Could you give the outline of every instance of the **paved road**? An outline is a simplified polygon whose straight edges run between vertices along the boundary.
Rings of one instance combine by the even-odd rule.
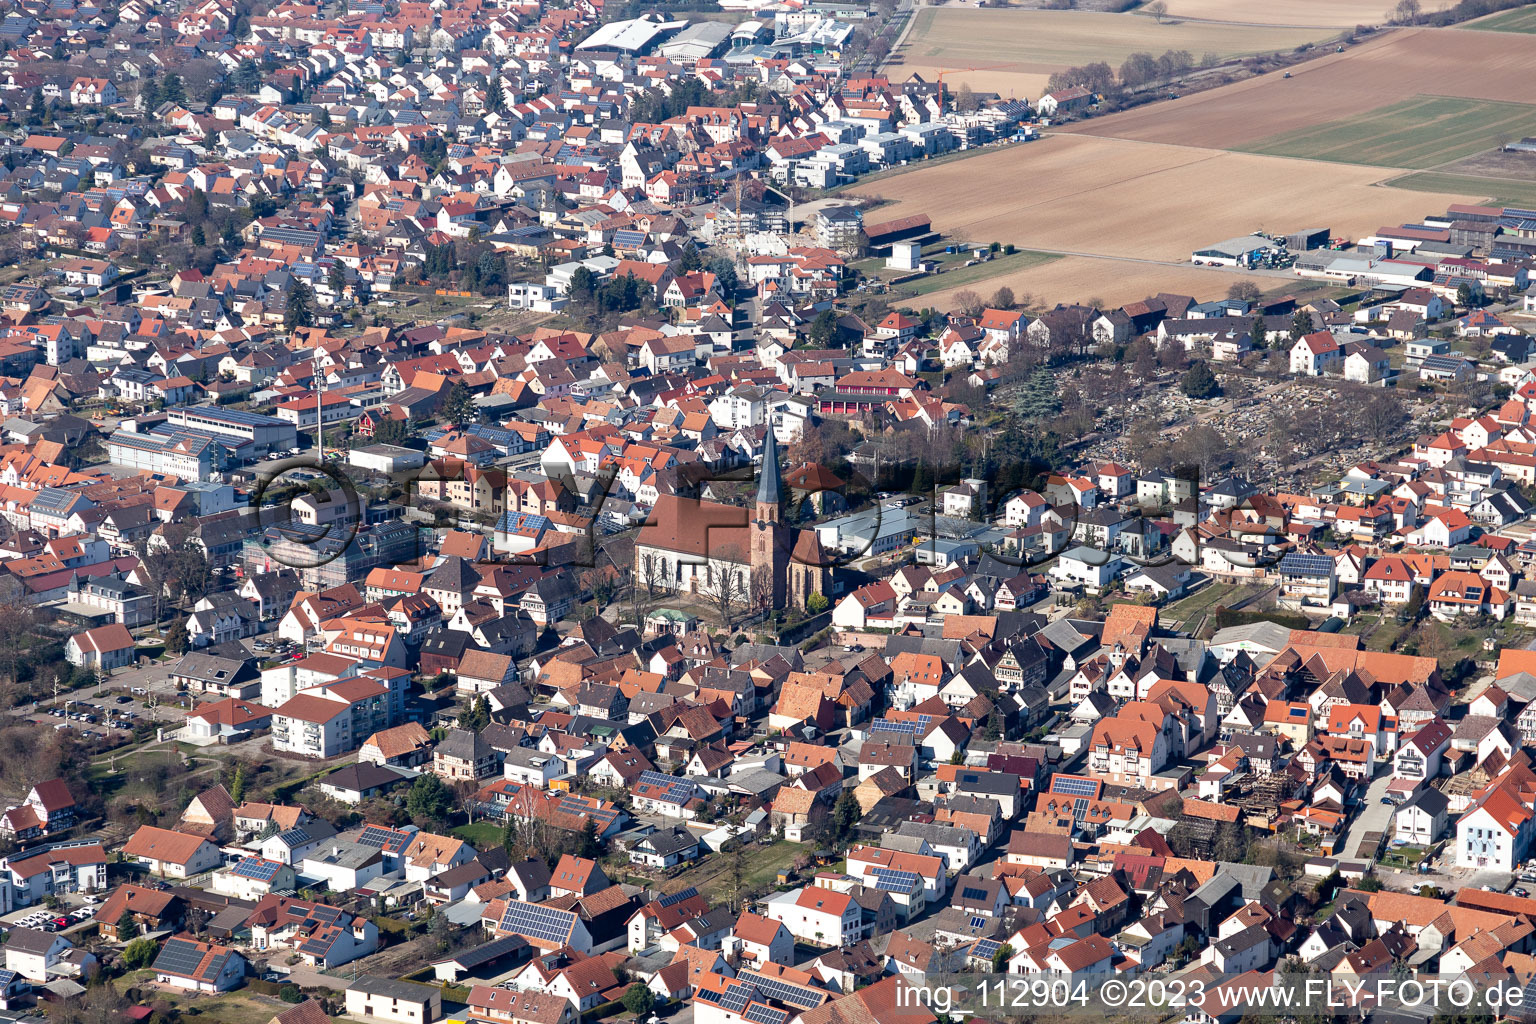
[[[1386,772],[1371,783],[1366,792],[1365,805],[1349,827],[1343,847],[1345,857],[1351,858],[1359,856],[1359,849],[1366,833],[1374,831],[1384,834],[1390,824],[1395,807],[1381,803],[1392,780],[1391,772]]]

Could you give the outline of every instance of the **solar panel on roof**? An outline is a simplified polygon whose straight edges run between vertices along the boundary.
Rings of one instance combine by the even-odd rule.
[[[275,877],[282,865],[277,862],[254,857],[247,857],[236,864],[230,873],[239,876],[269,883]]]
[[[693,797],[695,785],[692,781],[652,771],[641,772],[639,783],[661,791],[651,795],[656,799],[662,799],[673,802],[684,803]]]
[[[389,853],[400,853],[408,843],[409,835],[385,827],[370,825],[365,827],[358,840],[361,844],[375,847]]]
[[[742,976],[748,978],[755,987],[770,999],[789,1005],[803,1007],[818,1007],[824,1000],[825,994],[819,991],[774,978],[762,976],[751,971],[743,971]]]
[[[986,891],[975,887],[965,887],[962,892],[962,898],[969,900],[984,900],[988,897]]]
[[[718,999],[720,1005],[731,1012],[741,1013],[756,993],[750,984],[735,983],[727,986]]]
[[[1070,776],[1055,775],[1052,780],[1051,792],[1056,794],[1093,797],[1098,793],[1099,785],[1097,780],[1086,779]]]
[[[972,928],[982,928],[986,926],[986,919],[978,916],[969,917],[969,923]]]
[[[195,943],[188,940],[172,938],[166,941],[153,966],[155,970],[179,975],[190,976],[195,972],[204,955]]]
[[[869,868],[870,873],[876,880],[876,887],[890,891],[909,892],[921,880],[917,874],[879,866]]]
[[[696,895],[697,891],[695,887],[690,886],[676,893],[662,897],[657,901],[658,907],[665,908]]]
[[[317,938],[311,938],[302,944],[299,948],[299,952],[310,955],[323,956],[327,954],[331,947],[332,943],[328,940]]]
[[[500,930],[517,934],[555,944],[563,944],[569,941],[576,915],[573,913],[516,901],[510,901],[501,921]]]
[[[789,1017],[788,1012],[771,1007],[761,1003],[754,1003],[748,1006],[744,1014],[745,1019],[756,1024],[785,1024]]]
[[[1001,947],[1001,941],[993,939],[982,939],[975,944],[971,955],[990,960],[994,956]]]
[[[520,936],[510,935],[494,940],[460,954],[455,961],[462,969],[471,969],[499,958],[527,944]]]

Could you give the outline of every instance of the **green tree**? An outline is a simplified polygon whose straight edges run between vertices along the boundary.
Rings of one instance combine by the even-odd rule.
[[[158,954],[158,945],[153,939],[145,938],[136,938],[126,945],[121,955],[121,959],[125,967],[134,970],[148,967],[153,964]]]
[[[1289,340],[1292,345],[1306,335],[1313,332],[1313,324],[1311,314],[1305,310],[1298,310],[1293,314]]]
[[[186,652],[189,646],[190,640],[184,620],[178,618],[164,633],[164,643],[166,653],[176,656],[180,656]]]
[[[687,245],[679,262],[680,269],[687,274],[702,269],[703,261],[696,247],[692,245]]]
[[[193,226],[191,237],[192,244],[196,247],[202,247],[206,245],[206,236],[204,228],[200,223]]]
[[[331,290],[335,295],[339,296],[343,293],[346,283],[346,278],[344,266],[339,260],[332,264],[328,274],[328,283]]]
[[[291,332],[298,328],[312,326],[314,318],[312,289],[303,281],[295,280],[290,288],[285,309],[284,320],[286,330]]]
[[[1361,879],[1354,887],[1354,888],[1367,892],[1378,892],[1383,888],[1383,884],[1379,878],[1373,875],[1369,875]]]
[[[732,302],[739,287],[739,282],[735,265],[728,257],[717,257],[709,262],[707,268],[710,273],[714,274],[717,280],[721,296],[728,304]]]
[[[1268,334],[1264,316],[1260,314],[1255,314],[1251,322],[1250,335],[1253,346],[1258,349],[1264,348],[1268,343]]]
[[[138,937],[140,933],[138,924],[131,911],[125,909],[116,923],[116,933],[118,941],[132,940]]]
[[[452,804],[452,795],[449,789],[436,774],[426,773],[417,778],[409,792],[406,805],[407,812],[414,818],[423,819],[439,823],[447,820]]]
[[[493,112],[501,113],[505,106],[505,94],[499,74],[492,74],[489,80],[485,104],[487,109]]]
[[[242,803],[247,787],[247,776],[245,767],[243,763],[237,763],[229,790],[231,799],[237,805]]]
[[[577,856],[588,859],[594,859],[602,854],[602,845],[598,835],[595,821],[591,816],[587,816],[584,820],[578,843]]]
[[[827,597],[819,592],[813,592],[807,596],[806,603],[806,610],[811,615],[818,615],[825,611],[829,605],[829,601]]]
[[[634,982],[627,988],[621,1000],[625,1009],[637,1018],[647,1015],[654,1006],[654,995],[647,985],[640,982]]]
[[[1204,399],[1212,397],[1220,392],[1220,387],[1214,374],[1203,360],[1198,360],[1191,364],[1182,377],[1180,383],[1181,390],[1186,396],[1196,399]]]
[[[830,308],[819,313],[812,323],[808,331],[808,337],[813,346],[817,348],[830,348],[837,335],[837,317]]]
[[[460,726],[469,731],[478,733],[490,723],[491,717],[487,698],[482,694],[473,698],[468,709],[460,718]]]
[[[1470,308],[1474,302],[1474,294],[1472,289],[1469,284],[1464,282],[1457,286],[1456,298],[1457,305],[1465,308]]]
[[[839,840],[846,840],[853,832],[863,813],[852,791],[845,789],[840,795],[833,808],[832,816]]]
[[[172,74],[166,77],[161,92],[163,101],[178,104],[184,103],[186,98],[183,81],[179,75]]]
[[[461,381],[455,380],[450,386],[443,403],[443,417],[453,424],[461,424],[475,421],[477,413],[469,389]]]
[[[247,57],[239,65],[229,79],[231,85],[236,91],[244,93],[256,92],[260,87],[262,78],[261,69],[254,59]]]
[[[1011,958],[1015,951],[1010,944],[1004,943],[994,954],[992,959],[993,973],[1006,973],[1006,966]]]

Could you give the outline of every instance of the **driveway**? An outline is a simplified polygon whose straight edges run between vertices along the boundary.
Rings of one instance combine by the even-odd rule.
[[[1384,835],[1390,825],[1396,805],[1386,805],[1381,802],[1392,780],[1391,772],[1387,772],[1371,782],[1367,789],[1363,808],[1348,829],[1342,849],[1346,858],[1359,857],[1359,848],[1366,833],[1374,831]]]

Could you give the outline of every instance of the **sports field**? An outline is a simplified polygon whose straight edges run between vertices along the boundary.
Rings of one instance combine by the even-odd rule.
[[[1360,25],[1376,25],[1385,23],[1388,11],[1395,5],[1395,0],[1165,0],[1170,17],[1253,24],[1266,26],[1287,25],[1321,26],[1345,29]],[[1421,10],[1427,13],[1451,6],[1455,0],[1421,0]]]
[[[1457,192],[1484,196],[1495,204],[1536,210],[1536,182],[1488,178],[1430,171],[1415,173],[1392,179],[1387,184],[1394,188],[1436,192]]]
[[[948,7],[921,7],[911,33],[885,70],[894,82],[916,73],[933,82],[941,70],[952,91],[964,82],[974,90],[1034,99],[1043,93],[1050,74],[1077,65],[1103,60],[1117,68],[1131,53],[1144,52],[1157,56],[1170,49],[1188,51],[1197,62],[1207,54],[1223,57],[1275,52],[1330,38],[1339,33],[1337,27],[1282,27],[1172,21],[1160,24],[1150,17],[1100,12]]]
[[[1287,232],[1306,227],[1329,227],[1338,235],[1371,233],[1383,224],[1415,221],[1438,204],[1468,201],[1480,193],[1447,195],[1430,200],[1421,192],[1378,187],[1388,173],[1379,168],[1069,135],[1054,135],[1036,142],[1008,147],[968,159],[928,167],[850,188],[848,195],[877,196],[896,204],[879,212],[880,219],[927,213],[935,229],[962,241],[1011,243],[1025,249],[1182,262],[1200,245],[1260,230]]]
[[[1536,105],[1422,95],[1357,116],[1296,131],[1286,132],[1233,148],[1241,151],[1328,161],[1413,168],[1431,168],[1486,150],[1502,138],[1520,138],[1536,133]]]
[[[1465,23],[1460,27],[1476,30],[1536,34],[1536,6],[1528,6],[1498,13],[1472,22]]]
[[[1494,101],[1500,104],[1536,104],[1536,74],[1532,74],[1533,52],[1530,40],[1516,33],[1412,29],[1392,31],[1368,42],[1297,66],[1289,80],[1272,73],[1197,94],[1071,125],[1065,130],[1087,134],[1211,148],[1238,148],[1369,115],[1432,89],[1437,96]],[[1487,137],[1479,148],[1491,148],[1500,140]],[[1438,139],[1438,132],[1425,132],[1426,139]]]

